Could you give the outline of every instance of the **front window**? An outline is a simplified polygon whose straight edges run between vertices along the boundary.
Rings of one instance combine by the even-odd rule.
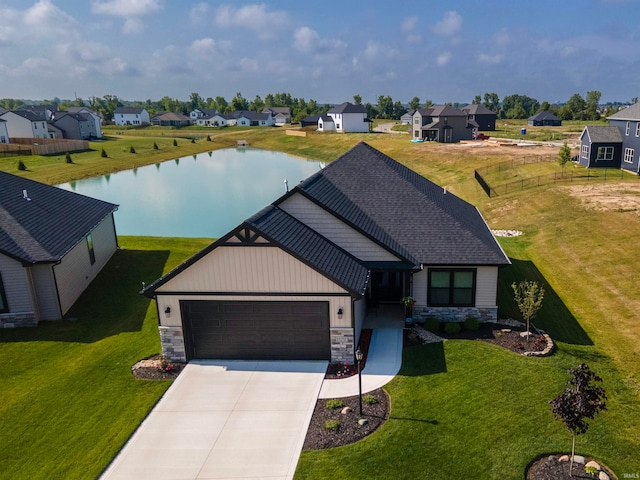
[[[639,121],[636,125],[636,131],[635,135],[636,137],[640,137],[640,123]]]
[[[581,148],[581,157],[585,159],[589,159],[590,151],[590,146],[588,145],[583,145]]]
[[[428,305],[435,307],[452,307],[473,306],[475,303],[475,293],[476,273],[476,269],[429,269]]]
[[[92,266],[95,262],[95,255],[93,243],[91,234],[90,234],[86,236],[86,240],[90,261],[90,262]]]
[[[626,124],[626,128],[625,135],[627,135],[628,136],[630,132],[630,121],[627,121]]]
[[[631,163],[633,162],[634,153],[634,149],[630,148],[626,148],[625,150],[624,157],[624,162]]]
[[[2,279],[1,274],[0,276],[0,313],[8,313],[9,309]]]
[[[420,121],[420,119],[418,118],[414,118],[414,123],[415,125],[419,125]]]
[[[598,149],[596,161],[609,161],[613,160],[614,148],[610,146],[608,147],[598,147]]]

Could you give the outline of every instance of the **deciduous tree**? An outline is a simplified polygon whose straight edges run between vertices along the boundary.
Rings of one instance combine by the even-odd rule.
[[[545,292],[543,287],[535,281],[530,281],[526,280],[518,283],[513,282],[512,287],[514,291],[515,300],[524,320],[525,320],[528,333],[530,330],[530,322],[535,316],[538,311],[541,307]]]

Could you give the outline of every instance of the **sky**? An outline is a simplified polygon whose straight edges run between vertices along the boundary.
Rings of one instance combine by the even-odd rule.
[[[380,95],[390,95],[394,101],[408,102],[414,97],[435,102],[471,102],[477,94],[497,93],[501,99],[512,94],[528,95],[540,101],[565,102],[575,93],[600,90],[602,102],[627,101],[640,95],[640,0],[482,0],[368,0],[316,1],[286,0],[266,2],[243,1],[149,0],[0,0],[0,98],[47,99],[115,95],[124,100],[159,100],[166,95],[186,102],[193,91],[205,98],[222,96],[229,100],[239,91],[248,100],[279,92],[321,103],[351,102],[357,93],[364,102],[375,103]]]

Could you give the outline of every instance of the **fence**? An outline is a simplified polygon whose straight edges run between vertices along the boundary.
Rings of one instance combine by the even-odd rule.
[[[489,197],[507,194],[516,191],[548,185],[554,185],[562,182],[585,181],[604,181],[625,178],[625,172],[620,169],[615,169],[604,168],[595,170],[587,169],[576,171],[564,172],[529,177],[519,180],[494,186],[491,186],[482,176],[477,169],[473,172],[476,179],[481,187]],[[632,177],[636,179],[640,177]]]
[[[90,150],[90,146],[88,140],[54,139],[26,138],[10,137],[10,144],[0,144],[0,152],[16,151],[15,155],[49,155],[67,152]]]

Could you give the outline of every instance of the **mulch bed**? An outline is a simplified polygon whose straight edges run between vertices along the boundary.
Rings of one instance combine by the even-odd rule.
[[[389,399],[384,389],[378,389],[365,395],[373,395],[378,402],[374,404],[363,403],[363,415],[359,416],[359,396],[341,398],[345,406],[352,410],[348,413],[342,414],[342,408],[331,410],[327,408],[327,399],[319,399],[316,404],[303,446],[303,450],[316,450],[336,447],[353,443],[372,433],[383,424],[388,417],[389,411]],[[340,424],[337,432],[329,431],[324,427],[326,420],[337,420]],[[368,421],[368,425],[359,425],[360,418]]]
[[[164,371],[160,370],[161,360],[161,355],[156,355],[145,359],[144,359],[136,363],[131,369],[132,373],[136,378],[146,380],[174,380],[178,376],[185,366],[183,363],[171,363],[172,367],[170,371]]]
[[[569,477],[570,461],[558,461],[559,455],[550,455],[539,459],[532,463],[527,471],[526,480],[562,480],[585,479],[590,479],[599,478],[586,473],[586,465],[591,459],[585,458],[585,465],[574,461],[572,475]],[[603,471],[612,479],[617,478],[608,469],[598,462],[601,466]]]

